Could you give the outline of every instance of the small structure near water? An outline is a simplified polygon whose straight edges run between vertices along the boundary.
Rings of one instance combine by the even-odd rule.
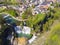
[[[9,29],[12,27],[13,28],[13,33],[15,31],[16,34],[16,37],[14,38],[14,35],[12,35],[12,32],[11,32],[11,35],[7,35],[6,39],[10,41],[12,45],[15,45],[16,44],[16,45],[26,45],[29,42],[29,43],[32,43],[36,39],[36,36],[34,34],[31,34],[31,28],[27,26],[23,26],[23,28],[21,26],[17,26],[14,19],[11,16],[8,15],[5,15],[3,17],[6,22],[6,23],[11,24],[9,26],[11,26]],[[13,40],[11,41],[11,40]],[[8,31],[8,30],[7,31]],[[10,30],[9,30],[10,31]],[[12,31],[12,30],[11,31]],[[10,38],[11,37],[11,38]],[[15,42],[16,42],[16,43]],[[14,43],[15,43],[15,44]]]
[[[31,43],[38,37],[34,35],[36,34],[31,34],[31,28],[27,27],[28,26],[23,26],[23,29],[20,29],[21,28],[21,26],[17,26],[14,28],[20,28],[18,29],[17,33],[18,31],[18,38],[16,39],[20,40],[18,42],[22,43],[21,45],[23,44],[26,43],[32,44]],[[20,42],[22,38],[22,41],[24,37],[25,43],[24,41],[22,42],[24,43]],[[19,33],[19,29],[21,30],[20,31]],[[26,42],[26,41],[27,41],[28,42]]]

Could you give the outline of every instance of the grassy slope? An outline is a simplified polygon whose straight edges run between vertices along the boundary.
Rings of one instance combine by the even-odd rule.
[[[53,24],[50,28],[51,30],[48,31],[43,33],[42,36],[38,37],[32,44],[29,45],[60,45],[60,44],[59,41],[60,43],[60,38],[59,33],[60,35],[60,30],[57,29],[60,29],[60,24],[58,20],[55,20]],[[56,24],[56,25],[55,26],[55,24]]]
[[[47,40],[46,39],[46,43],[43,45],[60,45],[60,23],[57,24],[51,29],[52,31]]]

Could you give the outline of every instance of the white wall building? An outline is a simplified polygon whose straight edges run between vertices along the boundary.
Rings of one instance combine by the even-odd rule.
[[[22,33],[29,34],[31,33],[31,28],[30,28],[26,26],[24,26],[22,30]]]
[[[47,0],[40,0],[40,4],[41,4]]]
[[[21,26],[16,26],[15,28],[15,32],[19,34],[19,33],[30,34],[31,32],[31,28],[26,26],[25,27],[24,25],[22,30]]]

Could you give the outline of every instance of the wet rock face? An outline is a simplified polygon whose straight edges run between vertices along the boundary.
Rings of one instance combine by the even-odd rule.
[[[14,45],[27,45],[27,39],[24,37],[19,37],[21,38],[16,38],[14,41]]]

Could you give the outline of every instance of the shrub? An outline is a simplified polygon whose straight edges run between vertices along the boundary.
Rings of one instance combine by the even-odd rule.
[[[48,19],[48,20],[43,26],[43,31],[45,31],[49,30],[51,25],[53,24],[54,20],[55,19]]]

